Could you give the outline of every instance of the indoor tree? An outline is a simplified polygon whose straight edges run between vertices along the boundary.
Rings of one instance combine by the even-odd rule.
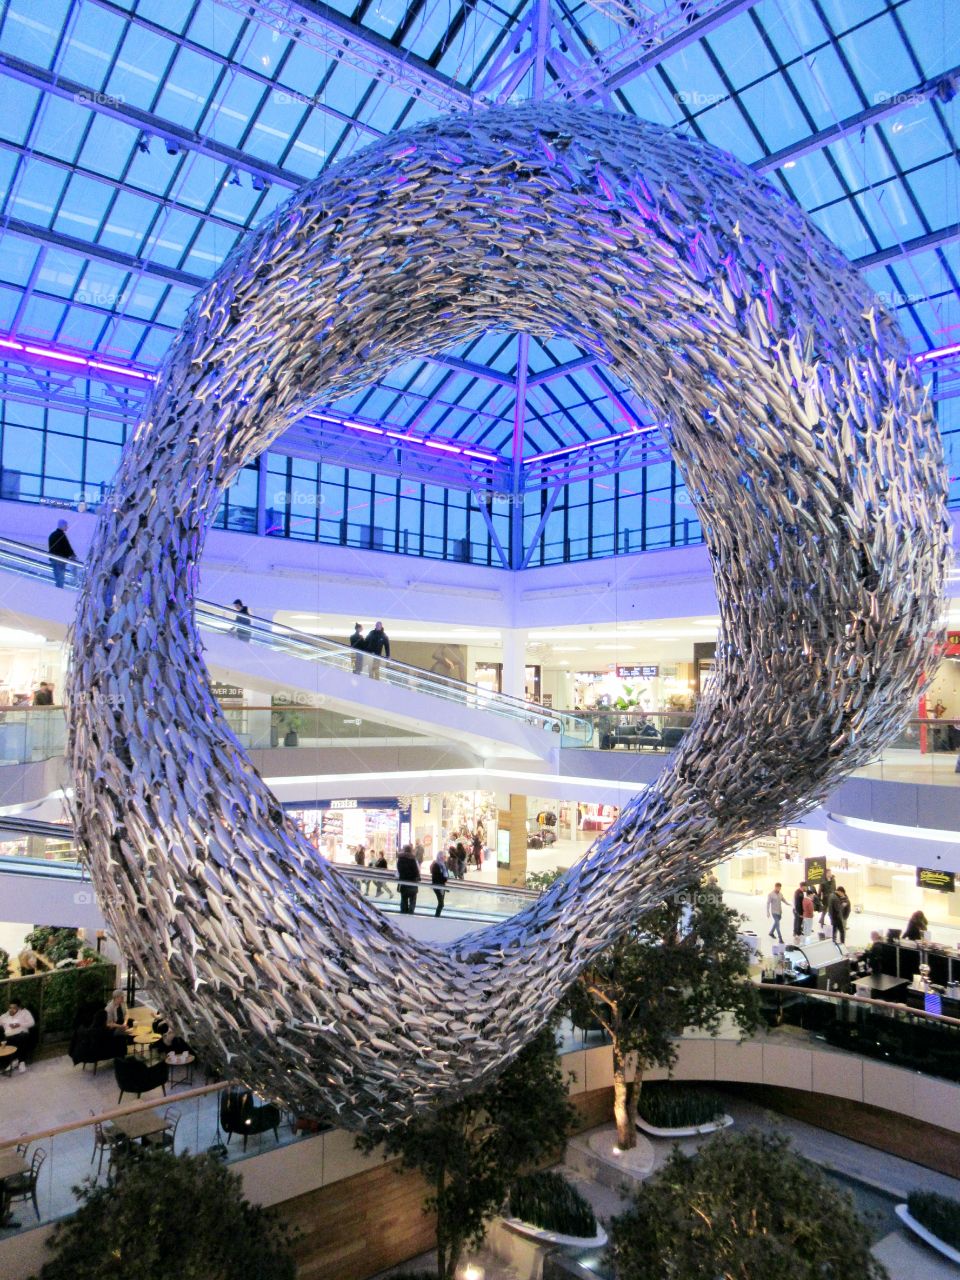
[[[240,1176],[209,1155],[176,1156],[166,1151],[139,1148],[115,1164],[116,1176],[111,1186],[101,1186],[89,1181],[75,1190],[81,1203],[76,1213],[57,1225],[49,1244],[55,1256],[43,1266],[38,1280],[170,1280],[173,1275],[179,1280],[295,1280],[295,1267],[290,1247],[293,1237],[279,1222],[274,1212],[253,1205],[243,1197]]]
[[[749,955],[737,936],[742,917],[723,903],[721,891],[713,884],[692,886],[643,917],[643,921],[583,970],[568,994],[565,1006],[576,1026],[600,1025],[612,1040],[614,1079],[614,1106],[618,1146],[625,1151],[636,1146],[637,1104],[645,1070],[654,1066],[671,1068],[677,1057],[677,1040],[688,1026],[716,1033],[725,1015],[730,1015],[742,1031],[749,1033],[759,1022],[759,997],[749,978]],[[636,1070],[630,1078],[630,1055],[634,1056]]]
[[[424,1208],[435,1213],[439,1280],[452,1280],[464,1248],[483,1239],[487,1220],[499,1211],[515,1175],[559,1149],[569,1132],[573,1117],[566,1080],[558,1062],[554,1027],[545,1028],[488,1087],[448,1106],[433,1109],[409,1123],[389,1131],[361,1136],[357,1141],[361,1149],[370,1150],[382,1140],[387,1155],[400,1156],[402,1168],[419,1170],[430,1187]]]
[[[799,1280],[886,1280],[887,1271],[870,1253],[870,1227],[856,1212],[851,1196],[837,1187],[814,1165],[794,1152],[781,1134],[755,1132],[719,1134],[691,1156],[677,1148],[654,1176],[642,1183],[628,1212],[613,1219],[608,1257],[617,1280]]]

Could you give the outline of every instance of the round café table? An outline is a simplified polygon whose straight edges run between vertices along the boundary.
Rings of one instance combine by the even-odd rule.
[[[145,1050],[159,1042],[162,1037],[157,1033],[150,1031],[133,1036],[133,1042],[136,1049],[142,1056]]]
[[[5,1072],[12,1073],[17,1050],[16,1046],[5,1044],[0,1044],[0,1073]]]

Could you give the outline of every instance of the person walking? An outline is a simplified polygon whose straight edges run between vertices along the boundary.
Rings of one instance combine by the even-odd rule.
[[[393,893],[388,883],[384,880],[378,878],[375,882],[375,897],[379,898],[383,896],[392,897]],[[372,865],[378,870],[383,871],[388,870],[388,863],[385,852],[381,851]]]
[[[383,657],[390,658],[390,648],[389,639],[384,629],[382,621],[377,620],[374,628],[367,634],[364,643],[364,650],[372,656],[370,676],[379,681],[381,661]]]
[[[399,882],[400,904],[401,913],[414,914],[418,893],[418,883],[421,878],[420,867],[414,855],[413,849],[410,844],[405,844],[397,860],[397,878]]]
[[[479,830],[473,835],[471,854],[476,871],[482,871],[484,849],[482,839]]]
[[[830,911],[830,905],[836,890],[836,878],[829,870],[825,870],[824,876],[819,886],[820,906],[821,913],[819,923],[822,932],[824,926],[824,922]]]
[[[828,910],[832,931],[832,941],[841,945],[845,945],[847,920],[851,911],[851,903],[843,886],[839,886],[831,899]]]
[[[772,920],[772,926],[768,936],[777,939],[780,943],[784,942],[781,930],[781,918],[786,901],[781,892],[781,882],[776,882],[772,891],[767,897],[766,908],[767,917]]]
[[[353,633],[349,639],[350,647],[354,650],[353,665],[353,673],[356,675],[363,674],[365,645],[365,641],[361,623],[357,622]]]
[[[251,615],[249,609],[238,597],[233,603],[235,611],[235,623],[234,630],[238,639],[245,642],[249,642],[251,635]]]
[[[447,882],[449,877],[449,872],[446,866],[443,851],[439,850],[430,867],[430,872],[433,889],[437,902],[435,917],[439,917],[443,909]]]
[[[802,933],[803,937],[807,938],[812,934],[815,911],[814,896],[809,886],[808,886],[804,894],[802,905]]]
[[[794,893],[793,902],[793,930],[795,940],[799,941],[802,933],[803,909],[803,902],[805,890],[805,885],[802,881]]]
[[[419,869],[422,865],[425,855],[424,845],[418,840],[413,848],[413,853]]]
[[[47,681],[41,681],[37,689],[34,691],[32,703],[33,706],[50,706],[54,705],[53,688]]]
[[[64,561],[77,562],[77,557],[67,536],[68,522],[62,518],[48,537],[48,553],[50,557],[50,563],[56,587],[62,589],[65,584],[67,566]]]

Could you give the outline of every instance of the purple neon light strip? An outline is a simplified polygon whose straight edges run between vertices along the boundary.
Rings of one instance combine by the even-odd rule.
[[[7,334],[0,337],[0,357],[4,350],[71,365],[75,367],[131,378],[144,382],[155,381],[158,372],[128,363],[121,364],[43,344],[19,341]],[[382,435],[403,442],[489,462],[503,462],[501,455],[399,431],[393,431],[370,424],[328,415],[316,415],[315,420],[324,421],[368,434]],[[658,429],[655,424],[644,428],[634,427],[626,431],[536,454],[522,461],[526,466],[575,452],[649,433]],[[915,363],[924,364],[960,353],[960,342],[921,353],[913,357]]]

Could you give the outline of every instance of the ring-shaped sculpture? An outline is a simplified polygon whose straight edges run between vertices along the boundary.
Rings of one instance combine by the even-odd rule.
[[[69,696],[77,829],[112,928],[167,1007],[213,1059],[257,1089],[356,1126],[391,1124],[490,1079],[542,1024],[580,967],[669,893],[749,837],[794,819],[897,730],[933,654],[948,546],[940,441],[902,339],[851,266],[795,206],[737,161],[679,133],[583,107],[529,106],[452,117],[385,139],[306,186],[242,241],[195,303],[167,358],[147,413],[126,447],[108,506],[97,524],[78,612]],[[522,914],[445,948],[422,948],[361,898],[303,839],[246,759],[211,694],[192,610],[204,537],[229,481],[313,404],[350,393],[391,369],[499,327],[570,340],[624,377],[665,426],[712,556],[722,621],[715,681],[674,759],[577,866]]]

